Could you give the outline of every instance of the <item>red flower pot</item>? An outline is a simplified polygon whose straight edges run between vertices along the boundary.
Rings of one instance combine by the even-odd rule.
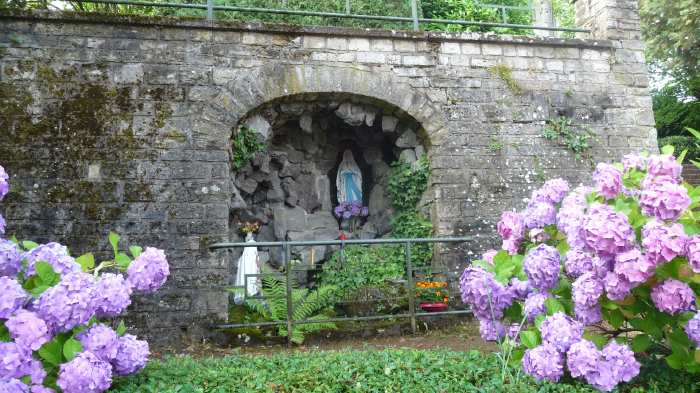
[[[447,304],[443,302],[438,302],[434,303],[422,302],[424,303],[420,303],[420,305],[421,309],[427,312],[437,312],[446,311],[448,308],[448,304]]]

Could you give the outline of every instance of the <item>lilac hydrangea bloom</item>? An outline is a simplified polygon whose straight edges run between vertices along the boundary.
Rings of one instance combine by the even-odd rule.
[[[520,246],[522,242],[522,239],[510,238],[506,238],[508,239],[503,240],[502,246],[501,248],[509,253],[509,255],[515,255],[518,253]]]
[[[639,202],[642,213],[648,216],[657,218],[660,220],[677,220],[689,206],[691,202],[687,189],[681,185],[666,181],[666,182],[653,184],[643,190],[640,197]]]
[[[147,293],[152,293],[158,290],[164,284],[168,277],[170,272],[168,263],[164,251],[151,247],[147,247],[129,266],[127,270],[128,277],[127,279],[133,289]]]
[[[606,293],[609,299],[619,301],[625,299],[630,293],[632,288],[632,284],[623,277],[613,272],[609,272],[605,277],[603,281]]]
[[[606,199],[613,199],[621,192],[622,186],[622,173],[612,165],[604,163],[599,163],[596,168],[595,172],[593,174],[593,179],[597,186],[597,191]]]
[[[95,314],[95,284],[92,276],[78,271],[78,273],[69,273],[62,277],[59,284],[46,290],[34,303],[34,308],[39,315],[47,324],[52,331],[66,332],[74,327],[85,323]]]
[[[544,319],[540,326],[540,330],[543,342],[552,345],[560,352],[565,353],[571,345],[581,340],[583,333],[583,325],[560,311]]]
[[[532,292],[532,288],[530,285],[529,281],[523,281],[518,279],[518,278],[513,277],[509,283],[507,289],[513,298],[524,300]]]
[[[686,245],[686,251],[685,255],[687,256],[689,263],[692,269],[695,273],[700,273],[700,236],[696,235],[689,238]]]
[[[652,155],[647,160],[648,165],[647,172],[650,176],[657,177],[663,177],[661,176],[669,177],[678,181],[680,178],[682,171],[682,165],[677,161],[675,157],[668,155]]]
[[[642,244],[651,262],[658,264],[670,261],[677,256],[682,255],[686,252],[686,246],[688,239],[681,224],[674,224],[667,226],[653,219],[642,228]]]
[[[590,272],[581,275],[578,279],[576,279],[572,285],[572,297],[576,305],[588,307],[592,307],[597,304],[599,299],[603,292],[603,286],[600,280]]]
[[[15,276],[21,268],[21,263],[22,255],[16,244],[8,240],[0,239],[0,276]]]
[[[26,276],[30,277],[36,274],[35,267],[36,262],[41,261],[45,262],[51,265],[56,273],[63,275],[68,273],[81,271],[80,265],[68,253],[68,248],[58,243],[53,242],[47,244],[41,245],[25,253],[24,257],[27,261],[27,267]]]
[[[612,340],[603,348],[602,353],[608,365],[613,371],[619,382],[628,382],[638,375],[640,370],[640,363],[635,358],[633,353],[628,346],[620,344],[613,340]]]
[[[550,204],[556,204],[562,201],[570,189],[568,182],[560,178],[556,178],[545,182],[543,186],[532,193],[531,202],[529,202],[533,205],[539,202],[544,202]]]
[[[560,379],[564,372],[563,365],[563,357],[553,345],[546,343],[532,349],[528,349],[524,354],[522,362],[524,372],[539,381],[548,380],[546,381],[556,382]]]
[[[583,339],[571,345],[567,353],[567,366],[570,372],[571,376],[577,378],[584,377],[589,374],[596,371],[596,368],[601,360],[602,354],[593,343],[587,340]]]
[[[28,370],[31,368],[32,355],[30,350],[15,342],[0,342],[0,379],[21,378],[28,374]]]
[[[7,277],[0,277],[0,297],[0,319],[7,319],[16,311],[22,307],[26,301],[28,301],[29,297],[20,284],[14,279]]]
[[[690,339],[696,347],[700,348],[700,313],[695,314],[693,318],[689,320],[684,329],[686,333]]]
[[[498,252],[499,251],[491,249],[483,253],[482,258],[485,261],[491,264],[495,263],[494,262],[493,259]]]
[[[31,393],[54,393],[56,392],[52,389],[41,385],[33,385],[31,388]]]
[[[30,377],[31,384],[42,384],[48,373],[44,370],[43,365],[40,361],[34,359],[30,359],[26,364],[26,366],[23,371],[25,375]]]
[[[576,320],[580,322],[584,325],[591,325],[602,321],[602,311],[600,305],[598,304],[591,306],[587,306],[583,305],[575,304],[574,309]]]
[[[647,158],[637,154],[628,154],[623,157],[622,162],[623,166],[626,171],[632,169],[645,170],[646,166]]]
[[[84,349],[91,352],[101,360],[106,362],[110,362],[116,358],[119,345],[118,340],[118,335],[114,330],[103,324],[98,324],[93,326],[89,329],[77,335],[76,337],[81,343]]]
[[[554,248],[545,244],[541,244],[530,250],[524,259],[523,266],[525,272],[532,286],[542,291],[546,291],[555,287],[559,279],[560,261],[560,256],[558,251]]]
[[[34,351],[38,350],[42,345],[52,339],[47,324],[33,312],[25,310],[19,310],[6,321],[5,325],[14,341],[19,344]]]
[[[6,222],[1,213],[0,215],[0,234],[4,234],[6,229]]]
[[[597,278],[604,278],[608,271],[608,265],[606,261],[598,257],[593,257],[581,249],[570,249],[565,256],[565,270],[568,275],[573,278],[577,278],[583,274],[589,272],[593,273]]]
[[[503,212],[501,218],[497,224],[497,230],[502,239],[522,239],[524,236],[524,224],[522,216],[519,213],[506,211],[507,212]]]
[[[627,281],[634,285],[640,284],[647,281],[655,272],[655,265],[647,256],[643,255],[639,249],[635,248],[617,255],[615,259],[615,265],[614,272],[622,277]]]
[[[131,299],[132,291],[131,287],[121,274],[106,273],[101,275],[96,285],[96,297],[95,299],[96,313],[98,317],[113,317],[122,313],[131,303]]]
[[[0,167],[0,200],[1,200],[6,196],[9,191],[9,184],[8,182],[9,176],[5,170],[1,165]]]
[[[539,315],[544,315],[546,311],[545,301],[548,297],[548,293],[531,293],[526,299],[523,306],[523,311],[527,316],[529,321],[532,322]]]
[[[498,341],[502,339],[506,334],[506,330],[503,324],[499,320],[494,321],[489,319],[480,319],[479,322],[480,323],[479,327],[480,335],[484,341]]]
[[[112,372],[110,364],[99,359],[96,355],[88,351],[79,353],[72,361],[61,364],[57,384],[64,392],[79,393],[99,393],[105,391],[110,387],[112,380]]]
[[[550,236],[544,229],[540,228],[534,228],[529,231],[528,235],[532,243],[537,244],[542,243],[550,239]]]
[[[29,393],[29,387],[17,379],[13,378],[12,379],[0,380],[0,393]]]
[[[695,295],[692,289],[686,284],[680,281],[673,279],[668,279],[654,286],[651,292],[651,298],[656,307],[661,311],[674,315],[680,312],[695,310]]]
[[[521,331],[521,325],[517,323],[512,323],[512,324],[508,326],[508,328],[506,332],[506,336],[510,339],[519,342],[519,335]]]
[[[557,212],[555,206],[551,204],[543,202],[539,202],[527,208],[523,214],[525,229],[540,228],[557,223],[556,222],[556,218]]]
[[[134,335],[127,334],[119,338],[119,344],[117,356],[112,363],[116,374],[121,375],[130,375],[142,369],[146,364],[150,355],[148,343],[146,341],[138,340]]]
[[[480,268],[470,268],[465,269],[460,279],[460,288],[462,301],[470,306],[474,315],[481,319],[500,319],[503,315],[503,310],[512,304],[513,299],[505,287],[494,279],[494,275]]]
[[[629,223],[627,217],[623,214],[615,212],[610,206],[597,204],[591,206],[585,219],[583,228],[585,241],[588,247],[597,252],[600,257],[613,256],[628,249],[635,243],[636,239],[634,230]]]

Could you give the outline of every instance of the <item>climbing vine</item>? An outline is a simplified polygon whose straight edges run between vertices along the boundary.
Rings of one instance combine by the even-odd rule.
[[[430,170],[429,162],[426,156],[422,156],[416,163],[412,164],[400,160],[392,163],[392,171],[389,179],[388,190],[392,204],[398,213],[415,210],[416,206],[420,200],[427,187]]]
[[[254,130],[243,125],[234,136],[232,142],[233,152],[232,163],[234,170],[239,170],[245,166],[255,155],[257,153],[266,149],[266,145],[263,143],[258,141],[257,134]]]
[[[577,126],[573,125],[571,119],[567,117],[561,117],[555,120],[549,121],[547,125],[544,129],[542,135],[545,139],[557,141],[575,153],[577,159],[584,157],[589,158],[591,146],[591,141],[595,139],[595,134],[590,128]]]

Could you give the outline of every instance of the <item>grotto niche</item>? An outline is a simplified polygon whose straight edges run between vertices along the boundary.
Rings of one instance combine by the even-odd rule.
[[[348,238],[372,239],[387,236],[391,230],[392,207],[387,190],[392,163],[398,160],[413,163],[426,154],[421,127],[412,117],[399,109],[384,102],[365,97],[336,94],[314,94],[289,96],[269,102],[252,111],[242,119],[234,132],[234,139],[242,127],[254,132],[263,149],[250,158],[239,170],[233,169],[232,178],[235,185],[230,218],[231,241],[242,241],[244,236],[239,230],[245,222],[258,222],[262,226],[255,237],[257,241],[297,241],[338,239],[342,232]],[[353,198],[366,209],[350,224],[337,216],[340,202],[348,199],[345,190],[338,190],[339,183],[345,185],[350,167],[355,168],[355,180]],[[294,248],[292,258],[306,264],[323,262],[333,250],[325,245],[311,248]],[[282,262],[281,248],[260,248],[260,262],[278,268]],[[352,163],[348,166],[347,156],[352,156]]]

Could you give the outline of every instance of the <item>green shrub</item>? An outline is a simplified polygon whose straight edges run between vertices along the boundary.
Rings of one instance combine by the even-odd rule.
[[[389,180],[388,191],[393,207],[400,213],[414,210],[422,197],[427,188],[430,174],[430,168],[428,158],[424,155],[414,165],[400,160],[392,163],[392,169]]]
[[[256,132],[248,127],[242,126],[234,136],[232,142],[233,152],[232,163],[234,170],[239,170],[245,166],[255,155],[257,152],[264,151],[266,148],[265,144],[259,142]]]
[[[336,288],[329,286],[322,286],[314,290],[306,288],[297,288],[295,284],[292,293],[292,314],[294,320],[322,321],[330,317],[330,309]],[[262,294],[265,300],[250,299],[246,302],[246,306],[253,310],[265,320],[270,321],[286,321],[288,309],[287,304],[287,286],[286,279],[266,275],[262,280]],[[335,323],[313,323],[294,325],[290,340],[297,344],[303,344],[306,334],[327,329],[336,329]],[[286,324],[278,325],[278,332],[281,337],[288,337],[288,330]]]
[[[397,238],[424,238],[431,237],[433,233],[433,226],[431,221],[424,217],[419,213],[414,210],[397,215],[393,218],[391,223],[393,231],[393,236]],[[414,268],[419,268],[429,266],[431,262],[433,254],[433,248],[431,244],[414,244],[411,248],[411,260]]]
[[[151,393],[200,392],[204,393],[259,392],[339,393],[344,392],[393,392],[496,393],[504,392],[527,393],[593,393],[598,391],[577,382],[566,380],[559,384],[537,383],[528,377],[523,377],[516,383],[509,381],[501,382],[499,364],[494,356],[482,354],[476,351],[460,352],[441,350],[388,349],[384,350],[326,352],[322,351],[282,353],[270,356],[257,356],[235,355],[223,358],[195,359],[188,357],[171,357],[164,360],[151,362],[141,374],[128,378],[116,378],[112,393]],[[644,366],[641,374],[630,383],[617,389],[619,393],[691,393],[700,388],[696,377],[677,371],[673,371],[662,364],[649,364]]]
[[[685,150],[687,150],[687,153],[685,157],[686,160],[691,159],[696,159],[700,157],[700,148],[696,140],[693,136],[676,135],[658,139],[659,148],[662,148],[663,146],[670,145],[674,147],[674,151],[679,154]]]

